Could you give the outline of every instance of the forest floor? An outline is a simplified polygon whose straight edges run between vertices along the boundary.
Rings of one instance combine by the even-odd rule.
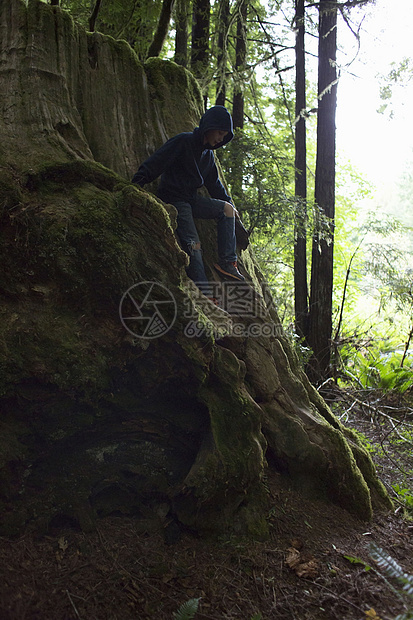
[[[376,513],[371,523],[361,523],[336,506],[306,500],[286,488],[282,491],[274,473],[267,480],[278,518],[269,515],[271,537],[261,543],[233,539],[210,542],[185,533],[173,544],[166,540],[163,532],[139,534],[133,517],[114,517],[101,519],[97,531],[87,534],[66,526],[39,537],[29,533],[16,540],[0,539],[0,617],[4,620],[173,620],[179,607],[192,599],[200,599],[196,616],[180,614],[183,619],[296,620],[368,620],[390,620],[413,609],[413,599],[404,594],[396,579],[387,575],[371,556],[370,545],[374,544],[388,554],[409,574],[413,574],[413,512],[409,512],[409,503],[413,503],[413,451],[413,409],[403,400],[372,393],[351,393],[333,391],[324,395],[342,422],[358,430],[371,453],[381,478],[395,501],[395,512]]]

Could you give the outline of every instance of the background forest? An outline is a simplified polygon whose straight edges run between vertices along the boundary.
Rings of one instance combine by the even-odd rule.
[[[200,82],[206,105],[225,104],[233,114],[236,138],[219,156],[229,189],[247,227],[262,269],[275,297],[284,325],[293,337],[311,379],[319,384],[332,377],[334,381],[359,387],[408,390],[413,377],[409,352],[412,330],[411,250],[409,210],[413,179],[407,170],[399,169],[399,184],[392,196],[375,196],[375,187],[360,167],[360,156],[353,158],[336,147],[336,109],[340,94],[340,83],[361,69],[365,44],[374,49],[374,32],[369,31],[369,18],[383,10],[383,2],[368,0],[306,2],[302,0],[256,1],[165,0],[116,2],[109,0],[61,0],[60,4],[89,29],[127,40],[141,60],[155,55],[171,59],[189,69]],[[394,118],[395,104],[412,77],[411,59],[397,55],[394,61],[386,56],[388,71],[375,76],[382,100],[377,100],[378,113]],[[360,132],[360,145],[352,144],[354,152],[363,152],[363,142],[373,140]],[[349,87],[343,87],[347,106],[352,105]],[[358,79],[363,94],[366,80]],[[383,150],[382,159],[394,159]]]

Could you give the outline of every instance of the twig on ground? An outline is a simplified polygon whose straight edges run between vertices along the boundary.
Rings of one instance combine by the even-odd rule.
[[[363,614],[364,610],[350,601],[340,594],[336,592],[331,590],[325,586],[321,584],[316,581],[311,581],[312,584],[326,591],[330,594],[341,599],[342,600],[347,604],[353,607],[359,612]]]
[[[71,596],[69,591],[66,588],[66,592],[68,596],[70,602],[77,617],[80,620],[80,616],[78,611]]]

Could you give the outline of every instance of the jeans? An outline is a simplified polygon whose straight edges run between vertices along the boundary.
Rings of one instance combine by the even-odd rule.
[[[205,272],[198,233],[194,222],[194,218],[217,220],[217,231],[218,253],[220,263],[237,261],[236,248],[235,225],[235,217],[229,217],[224,214],[225,201],[201,196],[197,196],[194,200],[176,202],[172,203],[178,211],[177,222],[177,234],[183,248],[188,254],[190,258],[190,263],[187,269],[188,276],[198,285],[202,292],[208,291],[208,281]]]

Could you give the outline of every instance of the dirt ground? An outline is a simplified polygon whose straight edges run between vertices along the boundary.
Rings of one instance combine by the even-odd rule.
[[[392,557],[409,574],[413,574],[413,522],[396,495],[395,512],[375,514],[372,523],[361,523],[336,506],[305,500],[287,488],[276,474],[270,474],[267,481],[274,508],[269,514],[271,536],[264,542],[249,542],[233,539],[210,542],[184,532],[177,536],[164,530],[149,534],[139,532],[137,521],[125,516],[101,519],[97,531],[87,534],[63,524],[41,538],[29,533],[16,540],[0,539],[0,619],[5,620],[172,620],[180,606],[191,599],[199,599],[195,619],[284,620],[328,619],[353,620],[394,620],[397,615],[413,609],[413,600],[402,593],[401,586],[378,566],[370,555],[370,544],[375,544]],[[331,392],[330,404],[344,423],[358,430],[369,440],[380,476],[388,488],[402,480],[407,485],[413,469],[412,445],[403,440],[402,429],[413,427],[413,412],[404,402],[385,399],[379,395],[353,394]]]

